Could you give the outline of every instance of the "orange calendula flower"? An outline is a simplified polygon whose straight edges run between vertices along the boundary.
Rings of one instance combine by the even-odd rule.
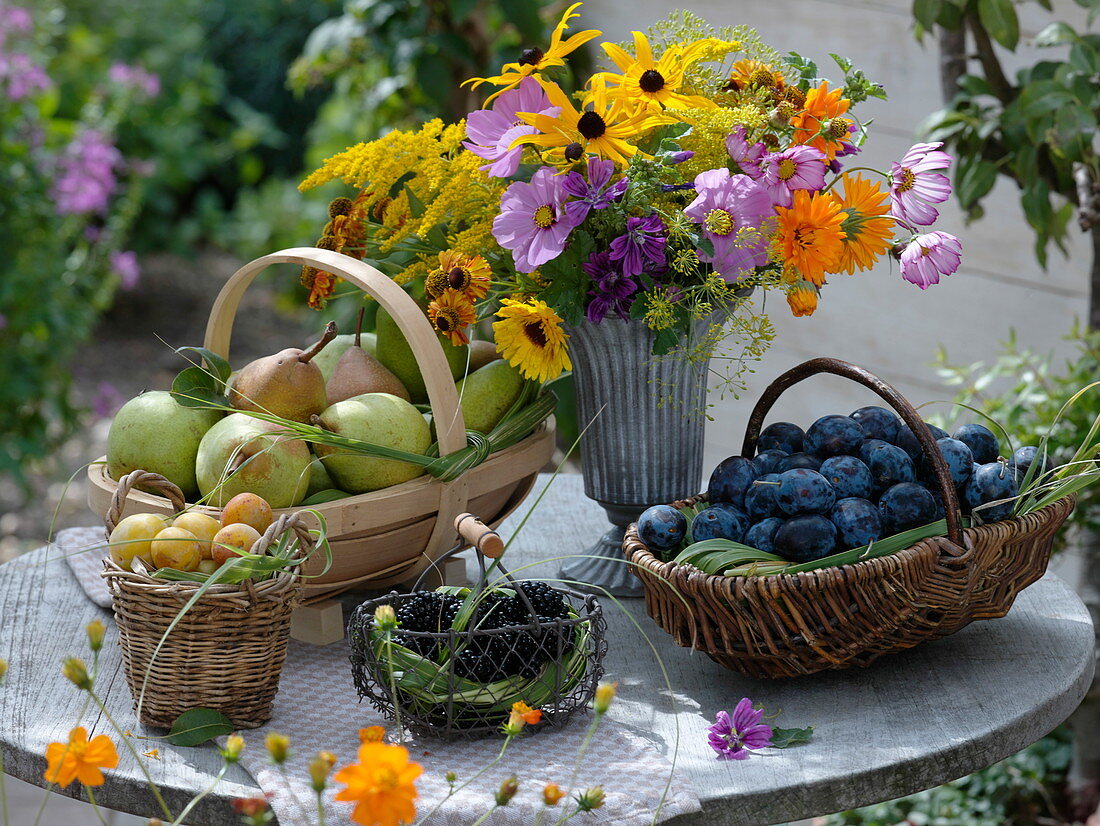
[[[590,152],[609,159],[624,167],[639,150],[630,142],[657,126],[677,122],[671,117],[635,109],[622,99],[611,100],[604,79],[595,75],[591,90],[585,99],[584,106],[579,110],[557,84],[540,81],[552,105],[560,110],[560,115],[518,112],[516,117],[539,130],[537,134],[520,136],[511,144],[511,148],[527,144],[550,150],[547,160],[555,163],[574,162]]]
[[[48,744],[45,755],[48,763],[44,779],[65,789],[74,779],[89,787],[97,787],[106,782],[101,770],[118,767],[119,758],[112,741],[105,735],[98,735],[89,741],[86,728],[79,726],[71,730],[68,743],[55,742]]]
[[[786,268],[793,267],[807,280],[817,286],[824,284],[826,272],[834,272],[843,252],[844,232],[841,225],[846,215],[828,194],[810,193],[805,190],[795,190],[791,208],[775,207],[778,218],[775,243]]]
[[[842,97],[842,89],[829,90],[827,81],[822,81],[819,87],[810,90],[807,94],[803,110],[791,118],[791,126],[795,128],[791,139],[794,143],[810,145],[824,153],[829,161],[835,159],[837,151],[841,148],[841,138],[847,138],[847,121],[843,119],[845,128],[843,135],[821,134],[829,131],[830,122],[847,112],[851,101]]]
[[[648,108],[658,111],[662,108],[676,108],[709,109],[718,106],[711,99],[697,95],[685,95],[678,91],[683,84],[685,71],[697,61],[710,57],[716,49],[727,45],[735,49],[737,44],[728,44],[715,39],[706,39],[688,43],[680,43],[669,46],[659,60],[655,60],[648,40],[642,32],[633,32],[635,53],[633,57],[615,43],[603,43],[602,48],[620,70],[621,74],[603,73],[596,75],[609,85],[608,97],[613,100],[622,100],[637,108]]]
[[[832,190],[832,196],[844,215],[841,227],[845,234],[841,256],[833,271],[843,271],[850,275],[857,269],[863,271],[871,268],[879,257],[892,248],[894,223],[890,215],[889,193],[881,190],[878,185],[858,175],[843,175],[843,192]]]
[[[539,298],[524,302],[505,298],[496,314],[501,320],[494,322],[493,328],[498,350],[511,365],[518,368],[525,378],[542,382],[550,381],[572,367],[566,344],[567,337],[562,328],[562,320],[552,308]]]
[[[467,79],[462,85],[472,84],[475,89],[483,83],[489,83],[501,87],[484,102],[486,107],[502,93],[519,85],[524,78],[541,72],[551,67],[565,65],[564,58],[584,44],[603,33],[598,30],[584,30],[562,40],[571,20],[580,16],[575,10],[583,4],[579,2],[572,5],[566,10],[552,34],[549,48],[545,51],[537,47],[525,49],[517,62],[504,64],[500,76]]]
[[[513,704],[511,711],[519,715],[527,725],[535,725],[541,721],[542,714],[541,710],[532,708],[522,701],[518,701]]]
[[[334,780],[345,785],[335,796],[335,800],[355,803],[351,819],[362,826],[397,826],[401,823],[411,823],[416,817],[415,799],[419,795],[414,782],[424,771],[420,765],[409,760],[408,750],[401,746],[367,741],[359,746],[358,762],[340,769],[334,776]]]
[[[473,305],[464,294],[455,289],[447,288],[428,305],[428,316],[436,330],[447,336],[456,347],[469,343],[465,329],[477,320],[477,314]]]
[[[818,307],[819,289],[809,282],[801,280],[795,283],[794,288],[787,293],[787,301],[792,313],[796,317],[811,316]]]
[[[425,285],[430,297],[437,298],[448,288],[461,292],[471,303],[487,295],[490,284],[491,268],[485,259],[480,255],[472,256],[450,250],[439,252],[439,267],[429,272]]]

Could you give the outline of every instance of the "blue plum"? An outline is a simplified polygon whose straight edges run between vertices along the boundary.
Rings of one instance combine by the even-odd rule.
[[[866,438],[878,439],[893,443],[896,437],[901,423],[897,416],[890,410],[876,406],[867,406],[859,409],[850,414],[850,418],[859,423]]]
[[[781,514],[776,501],[779,485],[780,476],[778,474],[770,473],[751,483],[745,494],[745,511],[752,521],[759,521],[768,517],[777,516]]]
[[[774,537],[777,531],[784,523],[783,518],[769,517],[758,522],[750,527],[744,538],[744,544],[767,553],[775,553]]]
[[[829,517],[837,529],[837,538],[840,548],[847,549],[861,547],[882,537],[882,522],[878,509],[875,504],[865,498],[849,497],[838,500]]]
[[[780,474],[776,502],[782,512],[789,515],[808,513],[827,513],[836,501],[836,493],[825,477],[816,471],[806,468],[796,468]]]
[[[871,452],[881,447],[887,446],[891,443],[878,439],[866,439],[861,445],[858,452],[859,458],[867,465]]]
[[[698,513],[691,524],[692,539],[696,542],[712,539],[725,539],[741,543],[750,521],[743,511],[730,503],[720,502],[711,505]]]
[[[1022,482],[1038,455],[1038,448],[1034,446],[1022,446],[1015,451],[1010,462],[1010,467],[1014,472],[1018,483]],[[1056,467],[1048,454],[1043,459],[1042,469],[1037,469],[1033,477],[1033,481],[1038,479],[1043,474],[1051,471]]]
[[[644,511],[638,519],[637,526],[639,538],[652,550],[668,551],[682,543],[687,531],[687,519],[681,512],[669,505],[662,504],[653,506]]]
[[[776,464],[775,472],[780,474],[792,469],[803,468],[817,470],[821,467],[822,460],[807,453],[795,453],[778,460]]]
[[[925,421],[925,426],[932,434],[935,440],[938,440],[942,438],[949,438],[951,434],[939,427],[926,422]]]
[[[879,513],[882,520],[884,535],[890,535],[935,521],[936,508],[935,501],[931,493],[921,485],[911,482],[903,482],[894,485],[884,492],[878,502]]]
[[[982,464],[996,461],[999,455],[999,446],[997,438],[992,431],[980,424],[966,424],[959,427],[953,435],[954,438],[965,443],[971,449],[975,462]]]
[[[937,439],[937,445],[948,467],[952,481],[956,486],[963,485],[969,480],[975,462],[971,449],[963,441],[948,437]],[[924,459],[922,466],[922,475],[929,480],[936,480],[930,460]]]
[[[794,454],[802,451],[804,442],[804,431],[797,425],[787,422],[776,422],[766,427],[761,431],[757,444],[758,453],[770,450],[779,450],[788,454]]]
[[[813,561],[830,555],[835,549],[837,534],[836,527],[829,518],[820,514],[802,514],[788,519],[776,532],[773,540],[775,553],[792,562],[800,563]]]
[[[979,493],[977,487],[971,484],[978,471],[983,466],[975,462],[972,466],[971,472],[971,476],[967,483],[958,487],[957,491],[960,503],[961,510],[965,513],[969,513],[973,508],[981,504],[981,498]]]
[[[873,494],[873,480],[869,470],[864,462],[853,456],[835,456],[823,462],[819,471],[833,487],[838,499],[851,497],[868,498]]]
[[[1012,469],[1006,464],[999,462],[991,462],[979,466],[965,488],[965,495],[968,503],[976,516],[983,522],[996,522],[1010,517],[1015,506],[1015,500],[989,506],[989,503],[1012,498],[1018,494],[1018,485]]]
[[[745,491],[748,486],[756,477],[756,471],[751,460],[740,456],[731,456],[719,463],[715,468],[711,475],[708,486],[708,498],[711,503],[720,502],[729,502],[739,506],[743,505]]]
[[[789,455],[779,450],[767,450],[758,453],[756,457],[752,460],[753,465],[756,471],[757,478],[761,478],[765,475],[777,472],[777,468],[779,461]]]
[[[896,484],[906,482],[914,482],[916,478],[914,463],[910,457],[902,448],[889,444],[883,444],[868,451],[864,460],[871,474],[874,485],[877,491],[882,491]]]
[[[920,461],[923,455],[923,451],[920,444],[910,428],[904,424],[900,424],[894,444],[904,450],[911,460],[915,463]]]
[[[865,437],[863,429],[858,422],[849,417],[837,415],[827,415],[816,420],[806,432],[804,444],[806,452],[824,458],[838,455],[851,454],[857,451]]]

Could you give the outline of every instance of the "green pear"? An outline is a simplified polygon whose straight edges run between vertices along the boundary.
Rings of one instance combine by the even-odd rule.
[[[321,491],[332,489],[336,487],[324,466],[323,462],[316,456],[311,453],[309,468],[308,486],[306,496],[308,498]]]
[[[262,497],[274,508],[291,507],[301,502],[308,490],[310,453],[304,441],[290,438],[278,425],[257,419],[245,413],[233,413],[218,422],[208,430],[199,444],[195,467],[199,490],[213,506],[220,507],[238,493],[250,492]]]
[[[330,322],[320,340],[308,349],[288,348],[269,356],[254,360],[241,369],[235,377],[229,390],[230,405],[239,410],[268,413],[286,419],[302,422],[307,422],[327,406],[325,380],[319,369],[312,361],[337,335],[335,322]]]
[[[109,431],[107,449],[108,473],[115,481],[137,468],[158,473],[175,483],[190,498],[198,491],[194,464],[203,435],[224,415],[218,410],[183,407],[167,391],[149,391],[129,400],[116,414]]]
[[[313,362],[321,371],[322,375],[326,382],[330,379],[338,361],[354,342],[355,334],[338,334],[335,339],[313,358]],[[364,351],[371,355],[375,355],[376,345],[376,337],[374,333],[363,332],[361,346]]]
[[[490,341],[480,340],[472,340],[469,345],[470,351],[470,360],[469,369],[471,373],[476,371],[494,361],[503,358],[497,349],[496,344]]]
[[[428,399],[424,381],[411,349],[396,323],[385,310],[379,307],[376,319],[376,358],[398,378],[407,389],[414,403],[424,403]],[[452,374],[452,379],[457,380],[465,374],[468,358],[468,346],[455,347],[446,336],[437,334]]]
[[[408,402],[390,394],[369,393],[333,404],[316,420],[316,424],[338,435],[382,446],[423,454],[431,444],[430,429],[419,411]],[[341,448],[317,444],[315,448],[336,486],[352,493],[361,493],[395,485],[421,475],[425,471],[415,464],[367,456]]]
[[[519,371],[504,360],[496,360],[470,374],[456,385],[466,428],[486,434],[492,430],[520,396],[524,381]]]

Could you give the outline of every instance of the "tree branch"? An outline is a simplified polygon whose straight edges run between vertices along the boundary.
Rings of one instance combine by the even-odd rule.
[[[1095,228],[1100,228],[1100,183],[1094,181],[1091,173],[1086,164],[1077,161],[1073,165],[1073,176],[1077,194],[1078,209],[1078,222],[1082,230],[1086,232]]]
[[[1011,84],[1004,72],[988,34],[975,13],[969,13],[966,19],[977,48],[979,61],[981,62],[984,74],[992,89],[994,94],[1003,104],[1007,105],[1015,99],[1018,90]]]
[[[967,67],[966,44],[966,33],[965,28],[949,29],[940,26],[937,31],[940,54],[940,70],[941,94],[945,105],[949,104],[959,90],[959,80],[966,72]]]

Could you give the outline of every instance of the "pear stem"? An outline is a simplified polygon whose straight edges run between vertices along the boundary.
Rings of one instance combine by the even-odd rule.
[[[318,414],[312,414],[310,417],[310,424],[323,430],[329,430],[324,424],[321,418]]]
[[[330,321],[326,326],[325,330],[320,340],[313,345],[308,349],[300,354],[298,358],[300,362],[307,363],[335,338],[337,334],[337,326],[335,321]]]
[[[361,349],[361,338],[362,328],[365,312],[365,305],[360,307],[357,320],[356,332],[354,342],[354,346]]]

